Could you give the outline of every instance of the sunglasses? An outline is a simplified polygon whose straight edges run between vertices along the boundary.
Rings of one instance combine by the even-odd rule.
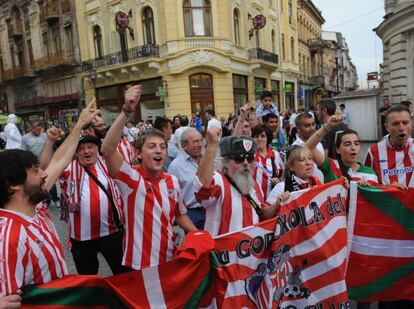
[[[241,164],[242,164],[246,159],[248,163],[252,163],[254,160],[254,155],[241,155],[239,156],[233,156],[229,158],[234,161],[236,162],[234,163]]]
[[[334,144],[336,145],[339,135],[340,135],[345,131],[341,130],[340,131],[336,131],[335,133]]]

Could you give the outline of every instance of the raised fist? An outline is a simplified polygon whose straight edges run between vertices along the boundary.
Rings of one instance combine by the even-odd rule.
[[[141,92],[141,85],[135,85],[131,87],[125,92],[125,96],[124,105],[123,107],[129,111],[131,111],[135,110],[135,109],[138,104],[140,100]]]
[[[53,140],[54,141],[60,137],[64,135],[64,131],[56,127],[53,126],[46,130],[47,137],[49,140]]]
[[[209,129],[208,129],[206,133],[206,140],[208,145],[213,144],[218,144],[220,140],[221,129],[219,128],[214,127]]]

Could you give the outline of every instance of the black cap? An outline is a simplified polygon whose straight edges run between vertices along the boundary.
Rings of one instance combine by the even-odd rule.
[[[101,139],[97,137],[88,135],[84,135],[80,137],[78,145],[82,144],[83,143],[90,143],[95,144],[99,147],[101,144]]]
[[[235,137],[237,136],[228,136],[222,138],[220,142],[220,153],[222,157],[239,156],[253,156],[256,152],[258,147],[256,141],[250,137],[246,136]]]

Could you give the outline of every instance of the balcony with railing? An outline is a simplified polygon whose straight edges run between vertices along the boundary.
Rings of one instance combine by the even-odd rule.
[[[109,54],[99,59],[87,60],[82,63],[82,70],[85,72],[91,69],[97,70],[107,68],[113,66],[131,62],[150,57],[159,57],[159,45],[154,45],[147,44],[129,49],[127,52],[123,53],[121,51]]]
[[[50,24],[52,24],[56,23],[59,19],[59,11],[58,2],[56,1],[52,1],[47,1],[43,2],[45,3],[41,3],[40,10],[40,23],[42,23],[46,22]]]
[[[32,67],[29,65],[22,65],[20,66],[4,70],[1,75],[1,80],[4,81],[13,80],[24,76],[32,71]]]
[[[315,52],[323,50],[326,46],[324,42],[321,38],[312,38],[314,39],[309,39],[308,42],[309,49],[311,52]]]
[[[323,87],[325,85],[325,81],[324,76],[320,75],[321,76],[314,76],[310,77],[310,83],[315,86],[319,87]]]
[[[276,65],[279,63],[278,55],[274,53],[264,50],[260,48],[254,48],[248,50],[249,58],[251,60],[262,60],[269,63]]]
[[[21,21],[11,20],[8,23],[8,37],[11,38],[18,39],[22,37],[23,35],[23,26]]]
[[[59,52],[57,53],[45,56],[34,61],[34,67],[37,71],[47,69],[47,68],[54,67],[62,65],[68,65],[75,64],[74,54],[72,53],[69,54],[64,52]]]

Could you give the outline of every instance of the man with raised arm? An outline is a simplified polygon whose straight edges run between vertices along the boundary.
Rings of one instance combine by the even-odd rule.
[[[72,158],[83,127],[89,123],[97,113],[90,105],[82,111],[77,123],[65,141],[58,149],[45,170],[39,166],[39,162],[35,155],[28,151],[14,149],[0,152],[0,250],[2,254],[2,260],[0,274],[1,279],[0,292],[1,296],[16,294],[22,287],[33,284],[42,284],[62,277],[67,274],[67,269],[63,254],[63,250],[53,223],[45,208],[41,207],[39,203],[43,200],[55,182]]]
[[[207,148],[205,154],[201,159],[198,168],[197,176],[193,183],[196,200],[206,208],[206,214],[205,229],[214,236],[237,230],[257,223],[261,220],[269,219],[275,215],[279,208],[280,203],[289,197],[288,193],[281,194],[273,205],[266,204],[261,190],[253,178],[253,164],[254,158],[257,148],[257,144],[252,138],[245,136],[231,136],[225,137],[220,140],[220,130],[216,128],[207,129]],[[223,158],[221,171],[214,171],[214,160],[218,147],[220,147],[220,153]]]
[[[123,265],[135,269],[139,269],[169,261],[173,258],[175,234],[172,224],[176,223],[185,231],[197,230],[186,214],[186,208],[182,201],[180,186],[175,176],[164,173],[162,169],[166,156],[167,142],[163,133],[156,129],[147,129],[137,140],[135,144],[138,159],[141,163],[138,167],[128,165],[117,150],[117,145],[124,126],[128,120],[128,116],[134,111],[140,100],[141,86],[137,85],[128,89],[125,94],[125,98],[122,110],[108,132],[102,146],[102,150],[110,175],[115,178],[120,190],[125,218],[124,248]]]

